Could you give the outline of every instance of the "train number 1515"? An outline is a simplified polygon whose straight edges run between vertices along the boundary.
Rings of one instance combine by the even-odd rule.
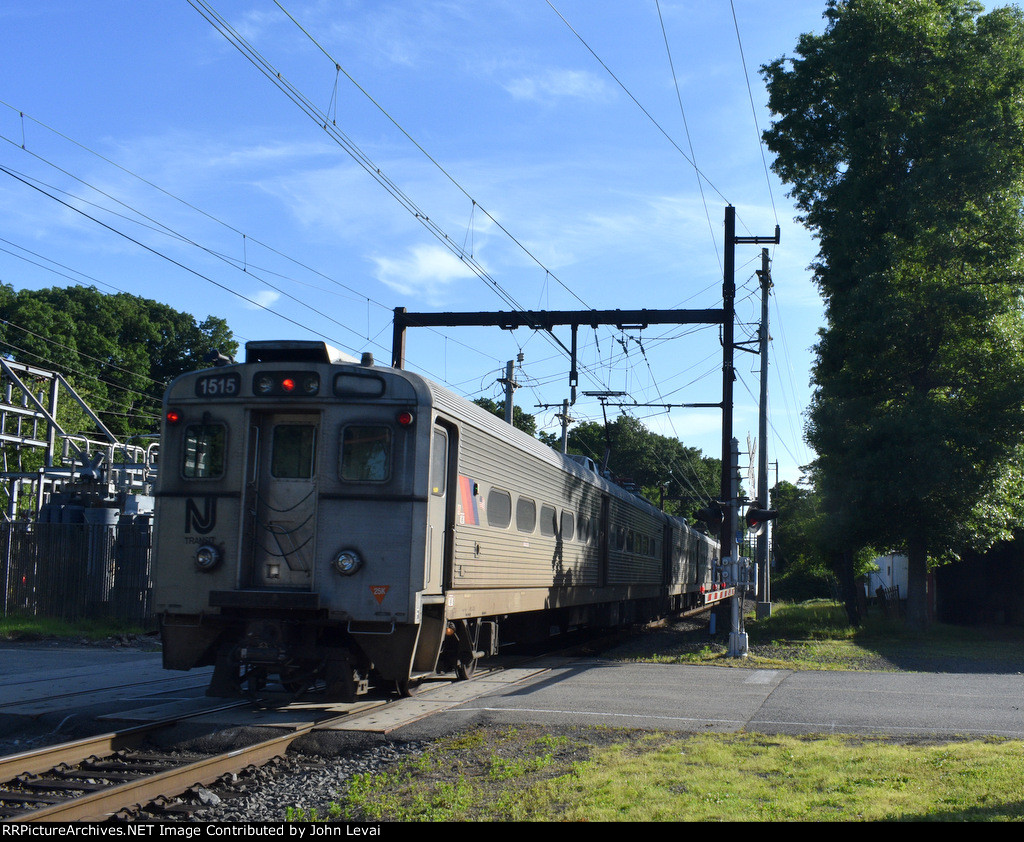
[[[234,396],[239,394],[241,381],[239,374],[231,374],[213,375],[200,378],[196,381],[196,395],[200,397],[215,397]]]

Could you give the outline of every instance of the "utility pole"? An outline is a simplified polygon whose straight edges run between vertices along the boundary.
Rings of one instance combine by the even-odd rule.
[[[769,321],[769,293],[772,285],[768,249],[762,249],[762,268],[758,273],[761,289],[761,321],[759,329],[760,349],[759,443],[757,488],[758,492],[758,508],[766,510],[770,507],[768,483],[767,434],[767,404]],[[763,585],[756,609],[758,618],[771,615],[770,575],[768,553],[771,522],[767,520],[765,527],[757,537],[757,563]]]
[[[518,386],[514,378],[514,361],[509,360],[506,365],[506,373],[504,378],[501,378],[497,381],[505,386],[505,396],[504,419],[509,425],[513,425],[513,399],[514,391]],[[521,353],[518,360],[522,362],[523,357]]]
[[[723,559],[734,556],[736,528],[736,503],[732,494],[732,478],[734,471],[732,452],[733,428],[733,388],[735,377],[734,357],[735,287],[735,209],[728,205],[725,210],[725,235],[723,289],[723,309],[724,315],[722,333],[723,354],[722,425],[722,451],[720,498],[723,508],[723,518],[720,536],[720,551]]]

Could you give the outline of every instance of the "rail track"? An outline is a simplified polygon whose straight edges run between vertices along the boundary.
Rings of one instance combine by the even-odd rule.
[[[198,719],[234,708],[253,707],[253,698],[242,699],[190,714],[0,758],[0,822],[98,822],[116,820],[131,821],[138,811],[169,814],[194,810],[176,797],[198,786],[209,787],[223,776],[264,765],[285,754],[295,741],[317,730],[335,729],[360,730],[360,719],[382,718],[395,709],[391,729],[432,713],[431,697],[437,698],[437,711],[487,691],[485,682],[508,671],[544,672],[545,666],[530,667],[538,653],[510,658],[506,667],[497,666],[479,670],[471,681],[438,680],[412,698],[387,701],[386,697],[373,697],[362,703],[346,707],[342,714],[328,706],[310,722],[290,724],[285,734],[222,753],[181,752],[153,750],[151,737],[187,719]],[[574,644],[557,653],[546,652],[571,657]],[[704,609],[681,615],[680,619],[704,613]],[[508,678],[512,684],[522,679],[522,675]],[[380,730],[378,725],[368,725],[366,730]],[[410,703],[402,713],[402,703]]]
[[[190,806],[177,797],[197,787],[210,787],[224,776],[264,765],[284,755],[295,741],[317,730],[362,730],[361,721],[366,721],[365,730],[389,730],[487,691],[485,680],[506,671],[501,668],[480,670],[471,681],[440,680],[432,682],[412,698],[389,701],[380,696],[347,707],[342,714],[328,706],[311,721],[269,727],[288,729],[282,735],[220,753],[184,752],[152,749],[154,735],[187,719],[197,719],[234,708],[266,709],[248,698],[190,714],[0,758],[0,823],[132,821],[141,810],[149,814],[186,813],[202,805]],[[286,715],[292,709],[286,704],[276,710]],[[382,718],[390,723],[381,728]]]
[[[187,717],[178,717],[0,758],[0,822],[96,822],[118,819],[130,820],[137,810],[155,803],[158,810],[173,802],[174,797],[196,786],[208,786],[223,776],[266,763],[285,754],[294,741],[318,728],[328,728],[380,706],[382,701],[372,701],[339,715],[331,711],[309,723],[294,725],[283,735],[218,754],[153,750],[146,745],[156,733],[182,722]],[[252,703],[248,699],[193,714],[193,719]]]

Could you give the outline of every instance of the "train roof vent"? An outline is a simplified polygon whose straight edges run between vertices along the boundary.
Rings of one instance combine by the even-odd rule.
[[[358,359],[336,349],[321,341],[287,340],[283,341],[250,341],[245,344],[247,363],[272,362],[307,363],[359,363]]]
[[[565,454],[571,459],[581,465],[596,473],[598,472],[597,466],[593,459],[582,455],[570,454]]]

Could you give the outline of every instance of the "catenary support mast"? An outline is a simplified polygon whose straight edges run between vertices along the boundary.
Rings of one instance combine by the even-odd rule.
[[[723,512],[721,535],[721,551],[724,564],[727,557],[732,567],[734,578],[738,574],[739,542],[738,526],[739,498],[732,491],[732,479],[738,468],[732,445],[733,437],[733,386],[735,379],[734,352],[736,346],[734,334],[735,312],[735,247],[739,244],[778,244],[780,240],[780,227],[776,224],[774,237],[736,236],[735,208],[728,206],[725,211],[725,236],[723,292],[723,408],[721,504]],[[730,655],[744,657],[747,653],[746,635],[741,631],[741,619],[738,599],[733,599],[730,640]],[[760,448],[765,448],[762,440]]]

